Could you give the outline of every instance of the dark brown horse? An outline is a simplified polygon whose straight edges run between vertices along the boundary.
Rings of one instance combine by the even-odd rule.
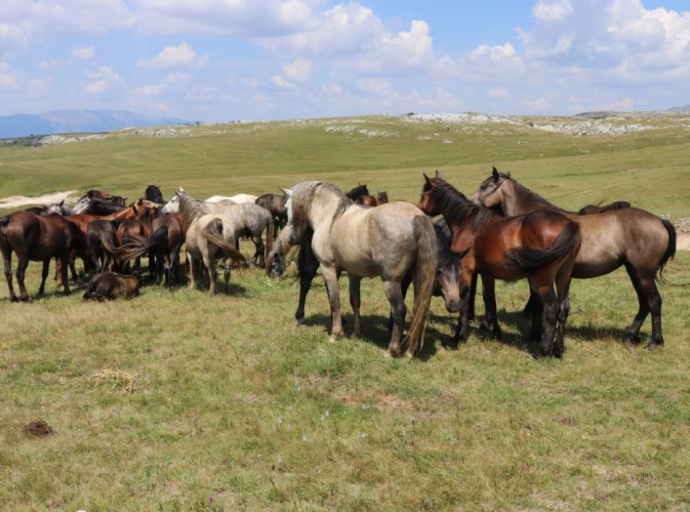
[[[532,214],[509,218],[500,217],[489,209],[474,204],[437,174],[432,180],[426,176],[419,205],[420,209],[429,215],[443,215],[453,234],[452,250],[460,254],[468,252],[460,261],[461,273],[460,293],[461,297],[460,317],[454,340],[459,342],[467,340],[469,332],[469,299],[471,282],[475,273],[482,275],[485,289],[484,296],[487,313],[487,321],[492,327],[494,337],[501,338],[501,332],[496,318],[495,279],[511,281],[527,278],[531,288],[539,295],[544,305],[542,317],[541,352],[534,357],[553,355],[560,358],[564,351],[563,337],[568,311],[568,291],[571,269],[580,246],[579,226],[563,215],[555,212],[537,212]],[[553,290],[556,283],[557,293]]]
[[[281,229],[287,224],[287,212],[285,208],[285,204],[287,200],[287,196],[268,193],[260,196],[256,199],[255,203],[269,211],[273,215],[275,226]]]
[[[85,257],[86,246],[85,238],[76,225],[57,214],[42,216],[20,211],[9,215],[0,219],[0,248],[4,262],[4,271],[8,286],[10,299],[13,303],[18,300],[13,287],[11,258],[14,251],[17,255],[18,261],[16,276],[20,291],[20,300],[26,302],[30,301],[24,282],[26,268],[30,261],[43,261],[42,279],[38,294],[43,295],[51,258],[58,258],[62,263],[62,274],[65,285],[65,295],[70,293],[66,278],[68,258],[72,249],[81,256]]]
[[[102,273],[111,269],[118,243],[117,238],[117,228],[122,221],[117,220],[113,221],[99,219],[91,222],[87,228],[87,241],[89,252],[92,262],[96,267],[96,273]]]
[[[77,201],[73,208],[73,213],[77,214],[84,213],[92,200],[97,199],[103,201],[109,202],[112,204],[123,207],[126,206],[126,198],[114,195],[104,191],[94,190],[89,190]]]
[[[657,278],[661,279],[663,268],[676,251],[676,232],[674,226],[668,221],[643,210],[631,207],[611,210],[601,214],[581,216],[562,210],[520,184],[507,173],[500,173],[494,168],[491,176],[484,181],[471,199],[487,207],[500,205],[505,215],[517,215],[539,211],[560,212],[579,224],[582,236],[582,247],[577,257],[573,270],[573,277],[583,279],[598,277],[609,273],[624,265],[638,295],[639,309],[634,321],[627,329],[627,341],[634,343],[640,342],[639,331],[650,311],[652,316],[652,336],[647,348],[652,349],[664,343],[661,324],[661,310],[662,300],[655,282]]]
[[[152,234],[148,239],[141,237],[131,237],[125,245],[117,251],[117,255],[124,264],[147,253],[154,253],[157,262],[156,275],[156,283],[160,284],[162,274],[165,278],[165,286],[171,291],[173,287],[172,276],[178,277],[178,266],[180,249],[185,240],[185,235],[182,213],[164,215],[154,220],[152,226]]]
[[[366,184],[361,184],[361,182],[358,186],[352,189],[348,192],[345,195],[349,198],[354,201],[361,197],[370,195]]]
[[[125,220],[118,226],[117,233],[118,244],[122,247],[136,239],[147,239],[153,234],[153,223],[156,210],[147,210],[145,213],[132,219]],[[155,254],[152,250],[148,252],[148,259],[149,273],[152,277],[156,271]],[[139,271],[140,265],[140,257],[136,258],[135,268]],[[125,273],[129,266],[128,264],[124,264]]]

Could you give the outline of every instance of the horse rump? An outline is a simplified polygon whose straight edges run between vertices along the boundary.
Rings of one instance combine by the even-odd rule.
[[[512,272],[519,276],[528,276],[533,274],[545,265],[566,257],[574,251],[578,250],[581,242],[580,229],[577,223],[569,221],[550,246],[544,249],[537,249],[524,247],[510,250],[507,255],[508,262],[507,263]]]
[[[223,230],[223,223],[221,219],[217,218],[209,222],[202,230],[202,234],[207,240],[236,261],[243,264],[247,263],[245,256],[233,246],[228,243],[222,236]]]

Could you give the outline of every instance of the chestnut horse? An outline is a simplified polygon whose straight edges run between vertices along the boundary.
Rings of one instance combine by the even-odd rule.
[[[464,195],[437,174],[433,180],[426,175],[419,206],[427,215],[443,215],[453,234],[452,250],[460,254],[468,252],[460,261],[461,273],[460,293],[462,302],[458,327],[454,338],[459,342],[465,341],[469,333],[469,303],[471,283],[475,273],[480,274],[484,280],[487,321],[493,329],[493,336],[500,339],[501,333],[496,316],[495,279],[511,281],[527,278],[531,288],[540,296],[544,305],[542,317],[541,352],[534,357],[550,356],[561,357],[564,351],[564,332],[569,309],[568,290],[572,268],[581,243],[578,225],[563,215],[555,212],[541,212],[510,218],[499,217],[490,209],[473,204]],[[556,283],[557,293],[553,290]]]
[[[38,294],[43,296],[45,289],[45,282],[48,275],[50,260],[54,257],[59,259],[62,263],[61,267],[63,280],[65,284],[64,292],[68,296],[70,292],[67,280],[67,263],[72,249],[81,256],[85,258],[86,247],[85,238],[76,225],[57,214],[41,216],[21,211],[9,215],[0,219],[0,248],[4,262],[4,271],[8,286],[10,299],[13,303],[18,300],[13,287],[11,262],[12,252],[17,253],[18,261],[16,276],[20,291],[20,297],[22,302],[30,302],[30,298],[27,292],[24,281],[26,270],[30,261],[43,261],[42,279]]]
[[[661,280],[663,268],[676,251],[676,234],[674,226],[669,222],[643,210],[631,207],[615,209],[599,214],[581,216],[558,208],[514,180],[509,173],[500,173],[494,168],[491,176],[484,180],[471,199],[488,207],[500,205],[506,215],[517,215],[539,211],[560,212],[580,225],[583,243],[573,269],[573,277],[581,279],[592,278],[607,274],[624,265],[638,295],[639,309],[634,321],[627,329],[627,341],[638,344],[640,340],[639,332],[648,314],[652,314],[652,336],[647,348],[653,349],[664,343],[661,325],[661,310],[662,300],[655,282],[656,277]]]
[[[381,276],[394,322],[387,355],[400,356],[402,336],[407,309],[403,298],[402,283],[410,269],[414,272],[415,299],[411,325],[408,334],[409,343],[405,354],[411,357],[417,355],[422,348],[426,320],[432,295],[436,270],[435,236],[432,224],[418,209],[408,203],[398,202],[372,209],[360,208],[334,185],[317,181],[298,183],[288,194],[288,242],[293,245],[301,244],[300,259],[308,262],[311,271],[320,265],[327,289],[332,317],[331,342],[344,335],[341,317],[338,278],[341,271],[347,270],[350,282],[350,300],[354,313],[354,335],[359,336],[361,331],[360,306],[360,284],[363,277]],[[303,320],[303,302],[305,297],[300,296],[300,304],[296,315],[299,325]]]
[[[356,199],[356,204],[369,207],[374,207],[379,206],[383,204],[387,204],[389,202],[387,193],[386,191],[377,192],[377,197],[369,195],[363,195]]]

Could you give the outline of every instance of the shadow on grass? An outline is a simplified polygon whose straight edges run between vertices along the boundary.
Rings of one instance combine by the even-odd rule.
[[[389,318],[381,315],[363,315],[361,337],[358,341],[368,342],[386,351],[390,342],[391,334],[388,328]],[[447,350],[455,350],[458,346],[451,341],[451,337],[439,331],[427,322],[424,345],[418,359],[425,362],[436,356],[438,343]],[[318,313],[305,316],[304,327],[323,327],[324,332],[330,332],[331,326],[331,316]],[[346,337],[350,338],[352,334],[352,327],[354,323],[354,318],[352,314],[343,314],[343,325]],[[409,327],[409,319],[405,327]]]

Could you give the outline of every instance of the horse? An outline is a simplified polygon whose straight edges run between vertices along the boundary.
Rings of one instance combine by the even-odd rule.
[[[78,214],[101,216],[105,216],[120,212],[125,209],[125,207],[108,200],[104,200],[99,198],[93,197],[95,198],[88,198],[77,207],[76,204],[73,211],[78,210]]]
[[[35,206],[27,208],[22,211],[32,213],[36,215],[43,215],[41,216],[49,215],[55,213],[64,217],[72,214],[72,210],[68,205],[64,205],[64,200],[59,203],[55,203],[47,206]]]
[[[246,258],[235,247],[235,228],[227,217],[221,214],[207,214],[205,204],[195,200],[183,191],[176,193],[177,201],[185,235],[185,243],[187,255],[190,266],[190,288],[195,289],[197,263],[202,262],[209,274],[209,295],[215,295],[216,291],[215,283],[217,274],[214,262],[219,259],[227,259],[232,258],[241,263],[246,263]],[[224,272],[225,286],[228,290],[230,274],[229,266],[226,261]]]
[[[20,300],[24,302],[31,302],[24,283],[26,269],[30,261],[43,261],[42,279],[38,294],[43,296],[51,258],[58,258],[62,263],[62,273],[65,295],[70,295],[70,290],[67,281],[67,265],[70,252],[74,250],[84,257],[86,249],[85,238],[76,225],[68,220],[56,214],[41,216],[26,212],[20,211],[0,218],[0,249],[4,262],[4,271],[8,286],[10,299],[13,303],[19,301],[13,288],[11,259],[13,251],[17,254],[18,260],[16,276],[20,291]]]
[[[527,278],[531,288],[542,300],[544,307],[541,317],[541,352],[533,355],[538,358],[551,355],[561,357],[564,351],[564,332],[569,310],[568,291],[572,269],[581,242],[578,224],[559,213],[542,211],[510,218],[499,217],[492,210],[474,204],[449,183],[442,179],[437,171],[435,178],[425,176],[419,208],[428,215],[443,215],[453,234],[452,250],[465,255],[460,261],[461,271],[460,293],[462,300],[458,325],[454,339],[458,342],[466,341],[469,331],[469,300],[471,284],[474,274],[478,273],[483,277],[487,323],[492,329],[493,338],[500,339],[502,335],[496,316],[495,279],[511,281]],[[532,328],[539,325],[536,317]]]
[[[415,295],[412,322],[407,336],[408,344],[406,355],[410,357],[417,355],[422,348],[426,321],[433,290],[437,264],[434,229],[430,220],[411,204],[402,202],[391,203],[375,209],[364,209],[357,206],[334,185],[318,181],[309,181],[298,184],[288,192],[288,241],[293,245],[303,242],[300,249],[300,259],[307,258],[311,267],[320,265],[328,293],[332,317],[331,342],[343,336],[338,283],[339,273],[344,270],[348,272],[350,284],[350,301],[354,311],[354,335],[359,336],[361,331],[360,306],[360,284],[363,277],[381,276],[386,295],[391,305],[393,328],[387,354],[394,357],[400,355],[403,329],[407,310],[403,296],[402,283],[407,273],[413,268]],[[299,324],[303,323],[303,303],[309,288],[300,291],[300,303],[296,316]]]
[[[607,274],[624,265],[638,297],[639,309],[635,318],[626,331],[626,338],[629,343],[638,344],[641,339],[639,334],[646,317],[652,313],[652,334],[647,349],[653,349],[664,344],[661,323],[662,298],[654,281],[663,281],[663,268],[676,253],[676,232],[672,223],[640,209],[632,207],[611,210],[602,214],[580,216],[559,208],[520,184],[507,173],[501,173],[494,167],[492,174],[482,182],[472,199],[485,206],[500,205],[507,216],[540,211],[559,212],[579,224],[583,241],[573,269],[573,277],[579,279],[589,279]]]
[[[115,300],[119,298],[130,298],[139,295],[140,283],[137,275],[126,275],[110,272],[106,272],[93,277],[87,290],[83,296],[83,300],[95,300],[101,302],[107,300]]]
[[[255,245],[255,252],[251,259],[252,262],[261,267],[265,267],[265,257],[264,253],[269,254],[273,247],[275,225],[272,215],[265,209],[253,203],[243,203],[237,204],[229,200],[212,203],[197,201],[187,194],[187,199],[194,202],[207,213],[217,213],[226,216],[234,228],[234,238],[237,244],[236,248],[239,250],[239,239],[243,237],[249,237]],[[165,213],[175,213],[180,211],[180,194],[186,194],[181,188],[180,192],[176,193],[160,212]],[[266,229],[266,246],[262,243],[261,235]]]
[[[368,207],[375,207],[389,202],[387,193],[386,191],[377,192],[377,197],[369,195],[364,195],[359,197],[355,200],[356,204]]]
[[[285,204],[288,198],[284,194],[281,196],[276,194],[269,193],[259,196],[254,203],[264,208],[270,212],[273,215],[276,228],[282,229],[287,224],[287,213],[285,208]]]
[[[237,204],[248,203],[254,204],[257,200],[257,196],[248,194],[239,194],[232,196],[220,196],[218,195],[212,196],[206,199],[205,202],[210,203],[215,203],[225,201],[232,201]]]
[[[344,194],[353,201],[355,201],[361,197],[370,195],[366,184],[360,184]]]
[[[98,219],[88,224],[87,229],[87,239],[88,251],[97,273],[102,273],[110,269],[113,262],[113,256],[116,254],[118,242],[117,235],[117,228],[122,221],[118,220],[113,221]]]
[[[159,187],[155,185],[150,185],[146,187],[144,198],[152,202],[164,205],[165,203],[162,193]]]
[[[581,208],[577,213],[579,215],[592,215],[620,209],[629,208],[631,207],[631,203],[627,201],[617,201],[612,203],[604,205],[598,204],[593,204],[587,205]]]
[[[152,225],[152,233],[148,239],[140,237],[131,237],[126,245],[117,251],[118,258],[124,263],[148,253],[154,252],[157,264],[156,273],[156,285],[161,283],[161,275],[165,275],[165,287],[172,291],[173,287],[172,280],[172,275],[177,275],[180,250],[185,238],[185,232],[183,226],[182,213],[164,215],[155,219]]]
[[[117,239],[120,246],[124,246],[135,237],[138,238],[148,238],[152,233],[152,224],[157,210],[152,209],[135,218],[125,220],[118,226],[117,233]],[[151,276],[156,272],[155,252],[149,251],[148,258],[149,273]],[[138,257],[134,266],[138,271],[140,267],[140,261]],[[128,271],[129,267],[127,263],[123,263],[123,267]],[[119,255],[118,250],[115,255]]]
[[[117,196],[104,191],[94,190],[88,190],[77,202],[73,208],[73,213],[77,214],[84,213],[91,199],[100,199],[122,207],[126,206],[126,197]]]

